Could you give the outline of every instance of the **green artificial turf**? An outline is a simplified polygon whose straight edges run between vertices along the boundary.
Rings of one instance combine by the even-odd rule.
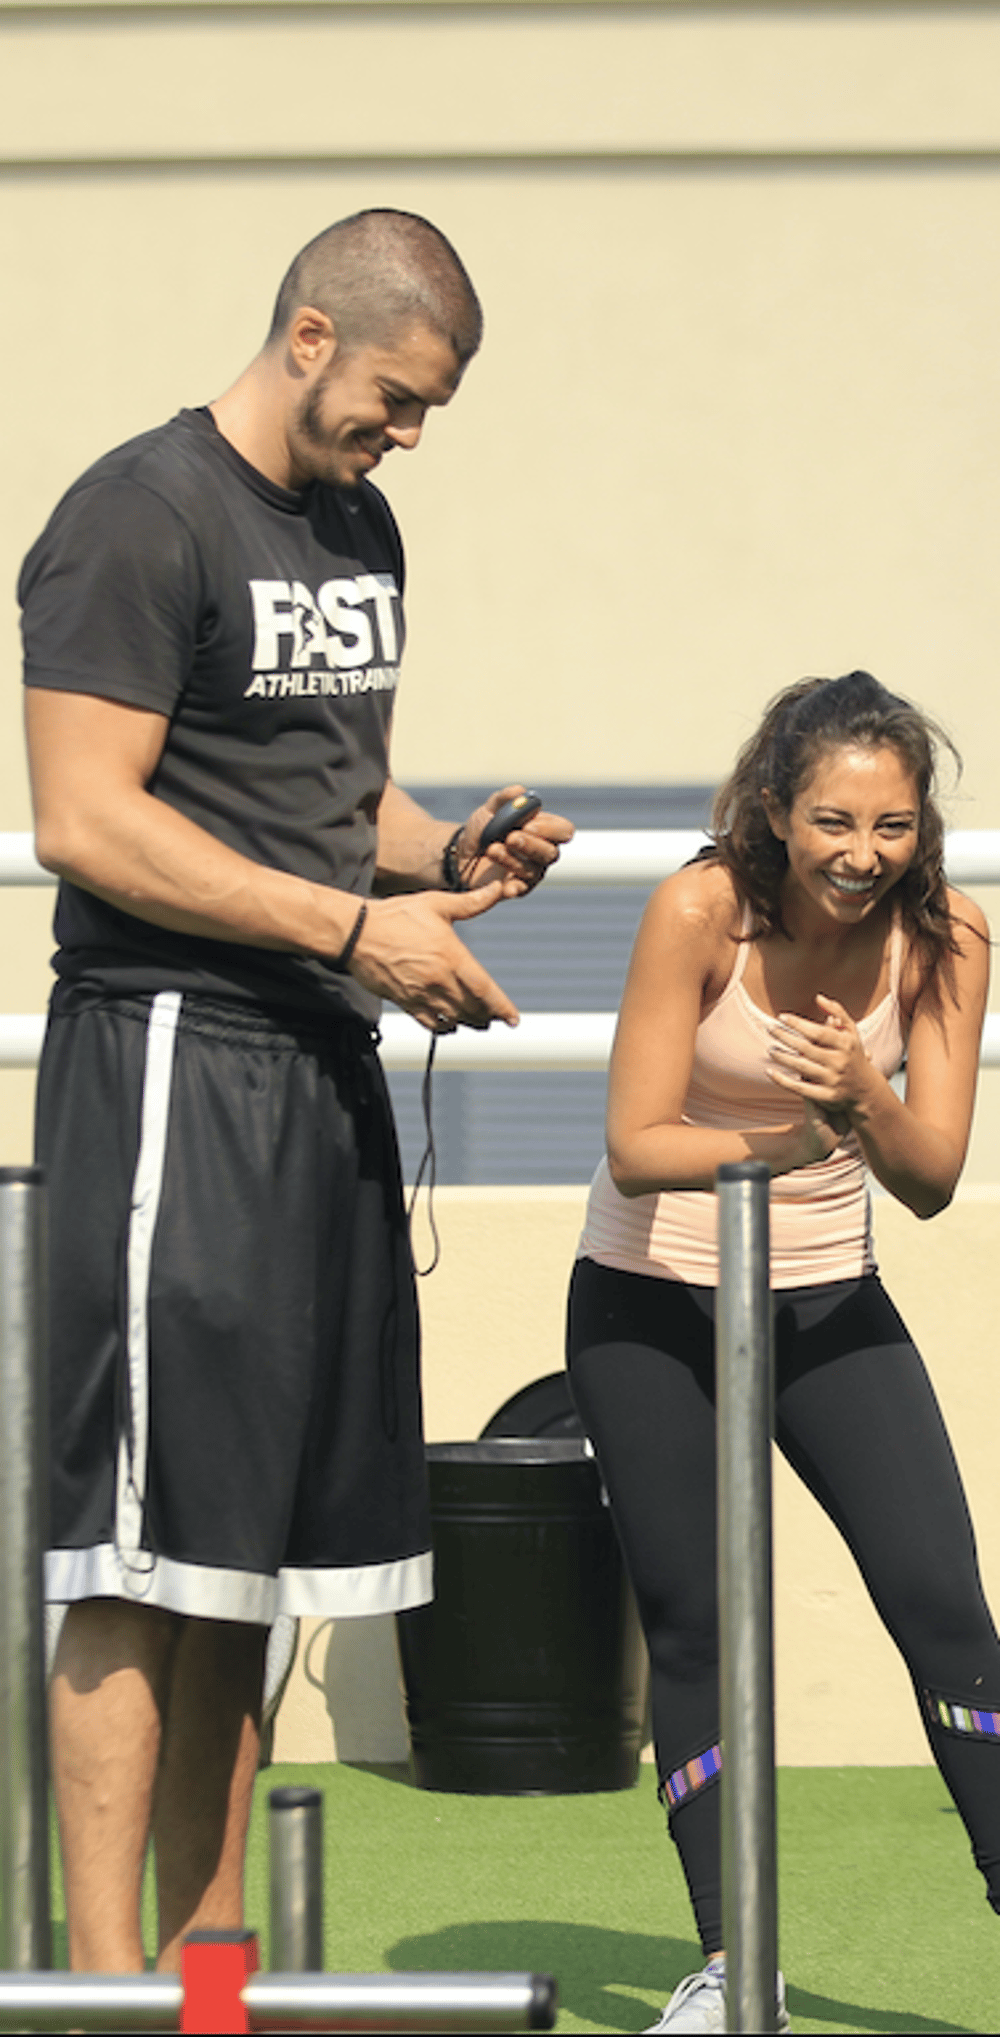
[[[432,1794],[411,1787],[401,1770],[276,1764],[259,1776],[247,1874],[247,1919],[261,1934],[263,1964],[267,1963],[267,1792],[282,1781],[315,1784],[325,1793],[326,1965],[331,1971],[525,1969],[555,1973],[560,1991],[560,2031],[641,2030],[682,1975],[701,1964],[677,1856],[666,1837],[652,1770],[644,1766],[637,1790],[605,1795],[515,1799]],[[791,1769],[779,1774],[780,1950],[795,2032],[975,2032],[1000,2030],[1000,1922],[987,1907],[965,1834],[934,1769]]]

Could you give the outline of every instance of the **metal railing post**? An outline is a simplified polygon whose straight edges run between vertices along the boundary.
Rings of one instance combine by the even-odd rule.
[[[45,1189],[40,1168],[0,1168],[0,1969],[19,1972],[46,1970],[51,1966],[48,1819],[48,1784],[42,1556],[47,1507],[47,1398],[45,1384]]]
[[[774,1743],[771,1466],[774,1395],[774,1362],[769,1270],[769,1170],[763,1162],[722,1165],[717,1174],[719,1254],[716,1342],[718,1433],[719,1598],[721,1668],[723,1933],[726,1952],[727,2029],[737,2032],[773,2032],[776,2027],[777,1923]]]
[[[302,1786],[282,1786],[269,1791],[269,1827],[271,1970],[286,1973],[321,1973],[324,1965],[323,1920],[323,1797],[318,1789]]]

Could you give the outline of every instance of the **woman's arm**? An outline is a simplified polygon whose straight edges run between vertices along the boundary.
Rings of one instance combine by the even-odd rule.
[[[705,1006],[721,993],[735,963],[739,914],[729,877],[716,866],[697,865],[664,882],[649,901],[633,951],[611,1060],[607,1125],[608,1167],[617,1188],[627,1198],[668,1189],[712,1189],[719,1165],[748,1159],[765,1160],[774,1175],[828,1156],[838,1142],[837,1132],[808,1104],[805,1121],[769,1129],[715,1130],[680,1123],[693,1061],[696,1031]]]
[[[914,1006],[908,1045],[905,1101],[868,1060],[853,1021],[834,999],[816,999],[825,1016],[819,1025],[791,1015],[776,1022],[774,1081],[846,1119],[856,1133],[871,1171],[888,1191],[923,1219],[935,1215],[950,1202],[965,1159],[972,1119],[989,971],[988,927],[980,908],[959,893],[948,891],[957,943],[952,986],[942,978],[937,998],[925,988]]]

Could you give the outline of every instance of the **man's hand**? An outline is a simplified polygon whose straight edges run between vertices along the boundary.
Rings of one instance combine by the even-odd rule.
[[[486,803],[476,809],[464,824],[455,849],[455,861],[465,889],[474,891],[500,880],[503,888],[498,896],[509,898],[520,896],[534,888],[558,858],[560,846],[573,839],[574,827],[565,817],[539,810],[524,826],[513,831],[503,843],[497,843],[481,857],[478,848],[480,836],[487,823],[504,804],[527,789],[521,785],[512,785],[492,794]]]
[[[454,894],[424,892],[368,901],[367,916],[350,963],[350,973],[367,989],[396,1003],[432,1032],[453,1031],[459,1023],[483,1030],[496,1018],[514,1027],[520,1017],[515,1006],[453,931],[454,923],[476,917],[496,904],[504,892],[500,880],[480,886],[474,893]]]

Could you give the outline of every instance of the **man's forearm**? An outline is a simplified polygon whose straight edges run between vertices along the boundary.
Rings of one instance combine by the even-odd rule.
[[[378,839],[375,889],[382,894],[444,888],[443,855],[458,823],[437,821],[390,779],[386,785],[378,811]]]
[[[121,795],[97,815],[78,811],[70,817],[40,812],[35,837],[39,859],[46,868],[143,920],[171,930],[246,945],[335,957],[343,948],[358,911],[356,896],[260,865],[234,851],[161,800],[136,787]]]

